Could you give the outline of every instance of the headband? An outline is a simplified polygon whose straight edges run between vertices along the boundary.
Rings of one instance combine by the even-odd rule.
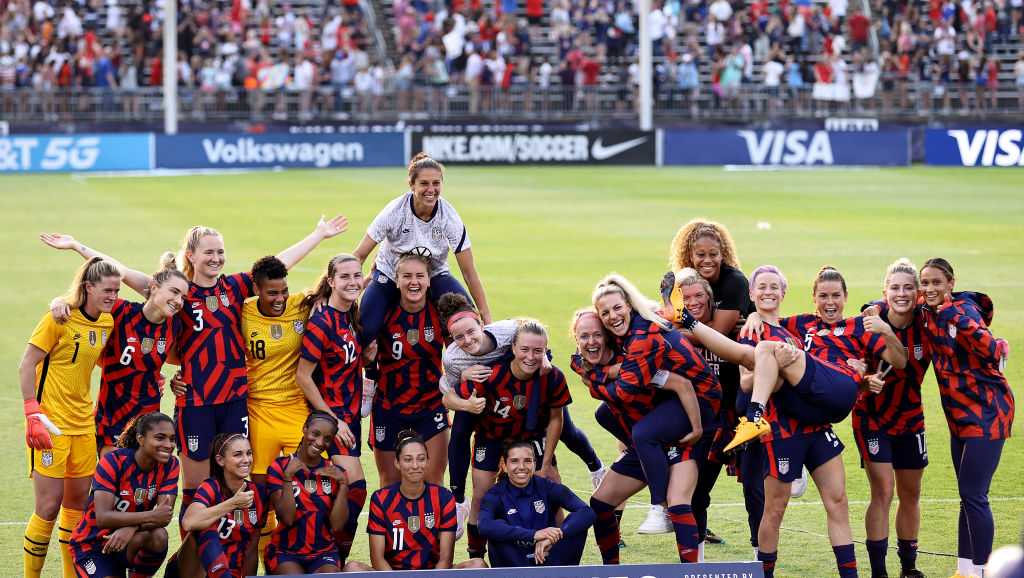
[[[449,331],[453,323],[463,318],[472,318],[479,322],[481,321],[480,316],[476,312],[472,311],[461,311],[452,315],[448,320],[446,325]]]

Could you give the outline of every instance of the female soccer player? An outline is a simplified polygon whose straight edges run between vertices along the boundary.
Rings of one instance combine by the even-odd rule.
[[[480,558],[475,558],[453,565],[456,520],[454,498],[447,489],[425,481],[430,459],[425,442],[414,431],[402,431],[397,436],[395,455],[401,481],[375,491],[371,498],[368,525],[371,566],[353,561],[346,565],[346,571],[486,568],[486,563]]]
[[[504,449],[502,460],[504,473],[484,497],[479,514],[480,533],[490,544],[490,563],[492,567],[541,566],[574,566],[580,563],[588,532],[595,519],[594,513],[573,491],[561,484],[535,475],[538,455],[530,442],[513,442]],[[571,512],[560,524],[556,519],[561,509]]]
[[[348,515],[347,485],[345,471],[322,457],[338,433],[338,422],[333,413],[315,410],[306,419],[302,429],[303,438],[294,454],[277,458],[268,471],[266,489],[279,521],[265,555],[265,562],[271,574],[300,574],[337,572],[342,567],[335,542],[335,535],[345,525]]]
[[[381,330],[387,314],[400,299],[396,283],[396,265],[399,257],[417,247],[425,247],[430,250],[431,300],[449,292],[467,293],[449,272],[447,262],[449,251],[453,251],[462,274],[485,322],[489,323],[491,319],[484,288],[477,272],[466,228],[453,206],[441,197],[445,167],[422,152],[412,159],[408,167],[408,183],[410,190],[387,204],[375,218],[353,254],[363,263],[378,244],[382,244],[374,263],[374,270],[368,283],[362,301],[364,331],[361,343],[365,347]]]
[[[246,341],[241,333],[241,310],[245,300],[255,293],[250,273],[223,274],[225,259],[224,242],[219,232],[208,227],[194,226],[186,232],[179,258],[185,276],[190,279],[190,288],[179,316],[182,320],[181,333],[174,337],[178,343],[177,353],[181,366],[180,387],[184,387],[184,394],[177,395],[175,415],[183,474],[182,506],[187,507],[197,486],[209,473],[208,461],[210,442],[217,433],[248,433],[247,397],[248,385],[245,362]],[[289,268],[298,263],[323,240],[336,236],[347,229],[347,219],[339,215],[328,221],[321,218],[313,232],[276,256]],[[103,255],[65,235],[56,235],[43,241],[58,249],[73,249],[85,258]],[[152,282],[150,275],[124,268],[124,282],[144,296]]]
[[[477,417],[484,409],[484,400],[478,397],[462,398],[454,392],[464,377],[474,381],[483,381],[491,374],[491,365],[508,354],[519,320],[506,319],[485,325],[480,314],[464,295],[457,293],[445,293],[437,303],[441,319],[453,341],[445,347],[442,359],[445,371],[439,383],[445,406],[454,411],[448,450],[449,487],[456,498],[459,527],[463,527],[469,509],[465,505],[465,484],[470,465],[471,453],[471,439]],[[591,474],[592,483],[595,490],[606,470],[585,433],[573,423],[568,406],[563,409],[563,425],[560,441],[584,462]],[[550,371],[550,362],[544,358],[541,373]]]
[[[931,361],[931,354],[924,314],[917,305],[919,285],[918,270],[909,260],[900,259],[887,267],[882,286],[883,303],[864,309],[865,326],[880,322],[888,324],[907,349],[908,361],[905,369],[892,369],[873,359],[868,365],[875,369],[870,388],[861,388],[852,413],[853,431],[872,493],[865,517],[866,541],[873,577],[884,576],[888,544],[890,512],[894,490],[899,497],[896,516],[896,529],[902,578],[916,578],[924,575],[916,569],[917,539],[920,523],[920,497],[923,472],[928,463],[925,437],[921,385]]]
[[[123,577],[128,569],[132,577],[153,576],[162,564],[168,550],[168,536],[166,527],[171,521],[178,488],[179,464],[173,454],[175,447],[175,434],[172,420],[166,415],[155,412],[139,416],[128,425],[119,441],[119,449],[106,454],[99,462],[85,515],[70,537],[76,575],[100,578]]]
[[[335,532],[342,566],[347,557],[357,528],[358,518],[366,499],[366,480],[360,461],[361,451],[361,419],[363,352],[357,337],[361,327],[360,309],[357,302],[363,283],[360,263],[353,255],[339,254],[330,260],[313,293],[307,297],[307,303],[325,303],[320,309],[312,314],[306,325],[296,372],[296,380],[311,408],[334,415],[338,421],[338,438],[329,445],[331,461],[346,471],[348,486],[347,522]]]
[[[400,301],[387,315],[382,330],[377,337],[377,364],[379,368],[377,391],[373,402],[370,443],[373,450],[381,485],[388,486],[399,481],[398,471],[395,467],[394,450],[398,432],[409,429],[416,431],[425,442],[432,457],[426,478],[428,482],[441,485],[447,461],[448,441],[447,437],[448,419],[438,384],[442,374],[441,360],[445,334],[436,306],[426,298],[432,281],[429,275],[429,259],[415,250],[399,258],[396,267]]]
[[[651,491],[652,506],[660,506],[666,502],[669,464],[663,447],[679,442],[685,445],[698,442],[705,433],[712,435],[717,426],[715,419],[720,409],[721,389],[717,379],[701,356],[681,333],[670,330],[671,325],[653,311],[653,305],[627,280],[616,273],[605,277],[595,288],[592,301],[605,328],[620,341],[625,358],[614,386],[638,391],[662,385],[675,392],[679,403],[668,394],[663,401],[644,407],[628,404],[626,410],[632,413],[632,439]],[[699,553],[695,521],[690,534],[693,519],[691,499],[697,472],[696,460],[704,460],[708,448],[698,445],[685,460],[686,491],[668,510],[679,543],[680,559],[688,562],[697,561]],[[665,381],[670,374],[683,378]]]
[[[212,578],[239,578],[256,574],[258,565],[258,549],[260,529],[266,516],[267,502],[263,487],[247,480],[254,460],[252,448],[248,440],[240,434],[217,434],[211,448],[210,477],[197,488],[194,501],[183,514],[181,524],[186,536],[178,553],[168,565],[167,578],[174,576],[208,576]]]
[[[81,520],[97,458],[93,404],[90,394],[90,377],[112,330],[113,322],[110,312],[117,301],[121,278],[120,270],[110,261],[95,257],[89,259],[78,269],[65,300],[71,307],[70,317],[62,324],[58,324],[50,313],[45,314],[34,329],[19,365],[19,379],[24,405],[29,474],[33,481],[35,508],[24,533],[24,576],[37,578],[43,567],[53,527],[59,512],[61,552],[65,577],[75,575],[68,541],[71,533]]]
[[[486,541],[480,536],[477,524],[477,517],[483,497],[494,483],[504,444],[510,441],[527,441],[536,445],[542,464],[538,473],[543,477],[557,481],[558,475],[555,459],[555,451],[562,426],[563,407],[572,402],[563,373],[556,366],[544,375],[540,370],[547,353],[548,337],[546,329],[536,320],[522,320],[517,329],[512,341],[512,356],[505,358],[494,365],[484,382],[471,381],[466,377],[460,382],[457,392],[464,400],[475,396],[485,400],[485,408],[476,422],[473,458],[473,497],[467,525],[469,537],[468,551],[471,558],[482,558],[486,550]]]
[[[934,258],[926,261],[921,271],[921,289],[925,302],[926,324],[932,352],[932,362],[940,391],[940,397],[951,435],[951,452],[961,500],[959,524],[958,566],[957,576],[982,576],[991,553],[994,533],[994,520],[988,500],[988,493],[1005,441],[1010,435],[1014,412],[1014,397],[1000,366],[1008,350],[1006,342],[994,337],[988,327],[992,320],[992,304],[988,297],[979,293],[954,293],[955,278],[952,266],[946,259]]]

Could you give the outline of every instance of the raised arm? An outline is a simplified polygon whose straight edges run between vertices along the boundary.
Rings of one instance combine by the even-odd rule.
[[[43,233],[39,238],[45,244],[59,250],[72,250],[87,260],[95,257],[99,257],[113,264],[121,271],[124,283],[143,296],[148,297],[149,287],[153,280],[150,276],[140,271],[128,268],[116,259],[89,247],[76,240],[72,236],[58,233]]]
[[[182,528],[187,532],[200,531],[206,529],[215,524],[222,518],[230,514],[236,509],[248,508],[253,498],[253,491],[247,489],[247,485],[243,484],[234,496],[215,505],[209,506],[194,500],[188,507],[181,521]]]
[[[865,330],[872,334],[879,334],[885,343],[885,349],[881,354],[883,359],[888,362],[897,369],[902,369],[906,366],[908,359],[906,349],[891,327],[878,316],[867,316],[862,318]]]
[[[297,264],[323,241],[342,233],[347,230],[348,222],[346,217],[339,215],[326,222],[322,215],[314,230],[308,235],[297,243],[280,252],[276,256],[289,270]]]
[[[484,324],[492,323],[492,319],[484,288],[482,282],[476,269],[471,249],[466,249],[456,254],[456,259],[464,280],[476,306],[480,314]]]

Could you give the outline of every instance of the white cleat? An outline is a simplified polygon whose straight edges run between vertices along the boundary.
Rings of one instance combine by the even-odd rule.
[[[791,487],[791,497],[796,498],[802,497],[806,491],[808,484],[809,475],[807,469],[803,467],[801,477],[793,481]]]
[[[456,502],[456,508],[457,526],[455,540],[459,540],[465,532],[469,512],[469,508],[465,502]]]
[[[652,505],[649,510],[646,518],[642,524],[637,528],[637,533],[642,534],[657,534],[672,533],[674,530],[673,526],[664,507],[659,505]]]
[[[607,473],[607,468],[603,466],[598,470],[590,473],[592,481],[592,486],[595,491],[600,486],[601,482]]]

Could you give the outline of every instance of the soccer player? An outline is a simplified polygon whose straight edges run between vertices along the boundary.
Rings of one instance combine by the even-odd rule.
[[[446,488],[425,481],[430,459],[425,442],[414,431],[403,431],[397,435],[395,454],[401,481],[375,491],[371,498],[368,525],[371,566],[357,562],[346,564],[346,571],[486,568],[486,563],[480,558],[475,558],[453,565],[456,522],[454,497]]]
[[[381,332],[387,314],[399,300],[399,292],[396,285],[396,265],[399,257],[417,247],[426,247],[430,251],[431,301],[448,292],[466,293],[465,289],[449,272],[447,261],[449,251],[454,252],[460,270],[485,322],[489,323],[491,319],[484,288],[476,269],[466,228],[453,206],[441,197],[444,174],[444,166],[421,151],[411,160],[408,167],[408,183],[410,190],[387,204],[375,218],[353,254],[363,263],[377,245],[381,245],[374,262],[374,269],[368,281],[362,303],[364,331],[360,341],[364,347]]]
[[[166,527],[171,522],[178,489],[179,465],[173,454],[175,447],[175,433],[172,420],[166,415],[156,412],[137,416],[126,428],[119,441],[119,448],[103,456],[97,467],[85,515],[70,537],[77,577],[124,577],[127,569],[133,578],[155,575],[167,554],[168,538]]]
[[[394,452],[397,433],[408,429],[416,431],[425,442],[431,458],[426,481],[441,485],[447,461],[448,440],[446,432],[449,424],[438,383],[442,375],[441,361],[445,335],[436,306],[428,300],[427,295],[432,281],[429,275],[429,258],[420,252],[413,251],[399,258],[396,268],[400,301],[386,316],[383,329],[376,339],[379,376],[372,412],[370,444],[373,450],[381,485],[388,486],[399,481]]]
[[[535,475],[538,455],[530,442],[513,442],[504,449],[502,461],[504,473],[484,497],[479,514],[480,534],[490,542],[490,563],[492,567],[541,566],[574,566],[580,563],[588,532],[595,519],[594,513],[573,491],[561,484]],[[563,509],[571,513],[560,522],[556,518]]]
[[[39,576],[45,561],[54,523],[60,513],[59,534],[64,577],[75,576],[68,539],[82,517],[96,465],[97,455],[93,404],[90,394],[90,377],[114,326],[110,312],[117,301],[122,273],[115,264],[102,258],[94,257],[87,260],[77,271],[65,300],[71,307],[70,317],[60,325],[49,313],[44,314],[33,331],[19,365],[19,378],[26,419],[26,438],[30,478],[33,482],[35,505],[24,534],[24,576],[35,578]]]
[[[714,420],[720,409],[721,389],[717,379],[702,357],[680,332],[671,330],[671,324],[654,312],[653,305],[627,280],[616,273],[603,278],[593,292],[592,301],[604,326],[621,344],[624,360],[614,385],[618,388],[634,391],[661,387],[674,392],[677,396],[663,394],[663,399],[651,404],[628,404],[624,406],[631,415],[633,446],[643,467],[646,482],[650,489],[652,506],[662,506],[667,503],[670,464],[664,446],[696,444],[684,457],[682,471],[684,491],[674,497],[667,510],[676,535],[680,561],[696,562],[699,557],[697,526],[692,511],[691,499],[698,472],[697,461],[706,458],[707,447],[699,442],[705,433],[712,435],[717,426]],[[673,376],[683,379],[667,379]]]
[[[468,552],[471,558],[482,558],[486,550],[486,541],[479,533],[477,517],[484,495],[494,484],[504,444],[513,441],[526,441],[535,444],[542,463],[538,475],[555,481],[559,480],[555,458],[555,451],[562,427],[563,407],[572,402],[563,373],[555,367],[545,374],[539,371],[547,354],[548,338],[546,329],[536,320],[522,320],[513,338],[511,353],[493,366],[489,375],[484,382],[471,381],[464,375],[456,393],[466,400],[474,396],[485,400],[485,408],[476,423],[473,457],[473,495],[467,526],[469,537]]]
[[[979,293],[954,293],[955,278],[952,266],[946,259],[934,258],[927,261],[921,269],[921,288],[926,306],[925,311],[933,364],[942,404],[951,436],[951,453],[961,501],[958,540],[958,577],[982,576],[992,549],[994,533],[994,520],[988,500],[988,492],[1006,439],[1010,436],[1014,413],[1014,397],[1001,367],[1009,350],[1006,342],[993,336],[988,327],[992,320],[992,305],[989,297]]]
[[[459,529],[463,528],[468,512],[465,502],[465,484],[471,461],[471,440],[477,416],[484,410],[484,400],[478,397],[463,399],[455,391],[464,377],[476,382],[486,380],[491,372],[491,366],[507,354],[519,324],[518,320],[508,319],[485,324],[480,314],[464,295],[457,293],[446,293],[437,301],[442,322],[453,340],[445,347],[442,358],[444,373],[439,384],[445,406],[454,411],[448,450],[449,487],[456,498]],[[591,474],[592,485],[596,489],[606,470],[585,433],[573,423],[568,406],[563,409],[563,425],[560,441],[584,462]],[[542,374],[550,371],[550,362],[545,357],[541,370]]]
[[[249,419],[249,438],[252,444],[251,476],[254,483],[263,485],[269,464],[280,455],[293,453],[302,437],[295,425],[304,421],[309,411],[302,391],[295,380],[305,326],[310,309],[303,292],[290,293],[287,278],[288,272],[283,262],[273,256],[266,256],[255,262],[251,272],[257,299],[246,301],[242,309],[242,334],[247,341],[246,362],[249,385],[247,404]],[[260,537],[260,552],[264,549],[276,524],[276,516],[270,511]]]
[[[180,334],[175,336],[182,374],[177,381],[175,416],[183,477],[182,506],[187,507],[197,486],[208,476],[209,446],[216,433],[248,433],[248,417],[246,403],[248,385],[245,361],[246,342],[241,332],[241,311],[245,300],[255,293],[250,273],[223,274],[225,259],[224,240],[218,231],[204,226],[194,226],[186,232],[179,258],[182,270],[190,282],[190,289],[179,315],[182,321]],[[313,231],[302,240],[279,253],[277,257],[290,269],[323,241],[347,230],[347,218],[338,216],[328,221],[321,218]],[[55,248],[74,250],[85,258],[104,255],[66,235],[56,235],[46,242]],[[144,296],[152,282],[151,277],[138,271],[124,268],[124,282]]]
[[[331,412],[314,410],[306,419],[302,429],[303,438],[294,454],[277,458],[268,470],[266,489],[279,521],[265,555],[265,563],[272,574],[301,574],[338,572],[341,565],[334,534],[342,529],[348,518],[347,484],[345,471],[322,457],[338,433],[338,421]]]
[[[254,454],[248,439],[240,434],[217,434],[211,448],[210,477],[197,488],[194,501],[182,515],[181,524],[186,536],[178,553],[169,564],[165,578],[199,576],[205,575],[211,578],[239,578],[256,575],[258,564],[258,549],[261,527],[266,517],[267,501],[263,487],[247,480],[254,462]]]
[[[885,560],[888,549],[889,520],[894,490],[899,497],[896,516],[896,529],[902,578],[919,578],[924,575],[916,569],[917,539],[921,521],[920,498],[923,473],[928,463],[921,386],[931,361],[931,354],[924,314],[917,304],[919,285],[918,269],[908,260],[901,259],[888,266],[882,285],[883,302],[864,309],[865,325],[881,322],[889,325],[908,351],[908,362],[904,369],[892,369],[879,360],[869,360],[869,369],[873,370],[870,387],[860,389],[852,414],[853,431],[871,490],[871,499],[865,516],[866,542],[873,578],[886,576]]]
[[[357,337],[361,328],[360,308],[357,302],[363,283],[360,263],[353,255],[339,254],[331,259],[307,302],[324,304],[308,320],[303,337],[296,373],[296,380],[311,408],[334,416],[338,421],[338,438],[329,445],[331,461],[343,469],[347,476],[347,520],[343,527],[336,529],[335,535],[342,565],[348,556],[357,527],[359,514],[364,506],[367,494],[365,476],[360,462],[361,450],[361,420],[363,352]]]

